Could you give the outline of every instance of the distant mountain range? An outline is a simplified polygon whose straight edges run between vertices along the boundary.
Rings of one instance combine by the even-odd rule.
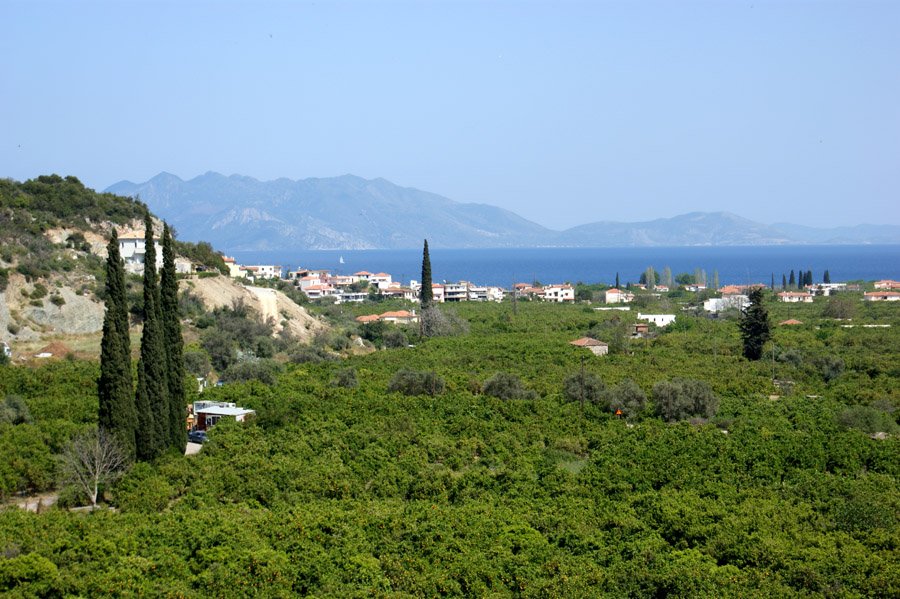
[[[127,196],[139,196],[153,212],[174,226],[181,240],[193,241],[205,240],[222,251],[326,249],[386,249],[419,248],[426,237],[433,248],[665,246],[900,243],[900,225],[863,225],[828,229],[789,224],[764,225],[726,212],[705,213],[697,212],[670,218],[634,223],[596,222],[556,232],[498,207],[482,204],[460,203],[429,192],[398,186],[383,179],[366,180],[352,175],[294,181],[285,178],[264,182],[248,177],[209,172],[188,181],[164,172],[144,183],[118,182],[104,191]]]

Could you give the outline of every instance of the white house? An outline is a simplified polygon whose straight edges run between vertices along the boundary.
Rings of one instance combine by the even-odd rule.
[[[810,293],[802,292],[780,292],[778,295],[781,302],[796,303],[802,302],[805,303],[813,303],[813,297]]]
[[[385,273],[381,272],[370,276],[368,280],[370,284],[375,286],[380,289],[384,289],[390,286],[392,282],[392,278],[390,274]]]
[[[633,300],[633,294],[628,293],[617,288],[613,288],[605,291],[605,303],[609,304],[614,303],[626,303]]]
[[[563,284],[561,285],[551,285],[544,288],[543,299],[544,301],[561,303],[568,302],[575,302],[574,289],[571,285]]]
[[[329,285],[318,284],[316,285],[311,285],[303,290],[309,299],[318,299],[322,297],[329,296],[336,294],[337,290],[333,287]]]
[[[891,280],[883,280],[874,282],[874,289],[900,289],[900,282],[895,281]]]
[[[865,293],[863,299],[866,301],[900,301],[900,292],[884,291],[882,292],[873,292]]]
[[[731,309],[744,310],[749,304],[749,298],[745,295],[729,295],[721,298],[711,298],[706,300],[703,305],[703,309],[709,312],[716,313],[725,311]]]
[[[469,288],[471,284],[465,281],[461,281],[457,283],[444,283],[444,300],[448,302],[455,301],[466,301],[468,298]]]
[[[198,401],[193,403],[193,413],[195,417],[197,429],[202,431],[208,430],[214,426],[223,418],[233,418],[239,422],[245,422],[251,415],[256,414],[254,410],[238,407],[233,403],[209,401]]]
[[[124,234],[118,237],[119,243],[119,251],[124,263],[126,271],[130,273],[139,274],[143,273],[145,255],[146,251],[145,242],[145,235],[142,230],[141,232],[133,232]],[[162,269],[163,264],[163,258],[159,240],[159,237],[154,236],[154,247],[156,251],[156,270]]]
[[[641,314],[640,311],[636,317],[640,320],[644,320],[652,323],[659,327],[663,327],[675,321],[676,315],[672,314]]]

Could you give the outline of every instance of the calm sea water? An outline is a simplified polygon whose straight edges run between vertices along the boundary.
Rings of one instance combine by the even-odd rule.
[[[820,283],[827,268],[832,281],[893,279],[900,280],[900,245],[839,245],[835,246],[772,246],[607,248],[430,249],[433,282],[467,280],[476,284],[509,286],[514,282],[530,282],[536,279],[544,284],[569,282],[614,283],[618,272],[623,285],[628,281],[636,282],[647,267],[652,266],[661,273],[667,265],[674,276],[680,272],[694,273],[695,269],[705,270],[710,280],[718,269],[720,284],[755,282],[770,283],[773,273],[777,284],[781,283],[782,274],[789,276],[790,271],[811,270],[815,281]],[[358,271],[385,272],[403,283],[420,279],[422,250],[319,250],[315,251],[260,251],[236,252],[236,259],[243,264],[278,264],[293,270],[299,268],[328,269],[337,274],[351,274]]]

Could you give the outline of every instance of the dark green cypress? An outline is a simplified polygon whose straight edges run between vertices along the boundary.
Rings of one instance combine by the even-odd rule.
[[[617,271],[616,275],[616,279],[615,286],[616,289],[620,289],[620,283],[619,274]]]
[[[187,442],[186,415],[185,373],[181,324],[178,312],[178,284],[176,274],[174,245],[168,225],[165,223],[162,241],[163,267],[160,279],[160,294],[164,344],[166,350],[169,405],[169,445],[182,451]]]
[[[771,327],[768,316],[767,310],[764,305],[764,296],[760,287],[751,291],[749,295],[750,304],[746,310],[743,317],[738,324],[741,334],[743,346],[742,352],[744,357],[750,360],[759,360],[762,356],[764,344],[771,338]]]
[[[796,286],[796,282],[795,273],[793,269],[790,273],[789,284],[790,287],[793,288]]]
[[[813,285],[813,276],[811,270],[807,270],[805,278],[805,286],[809,286]]]
[[[136,432],[137,458],[143,460],[150,460],[162,453],[169,444],[169,414],[166,354],[163,341],[159,294],[156,272],[156,253],[153,236],[152,222],[149,213],[145,216],[145,251],[143,284],[144,320],[141,344],[141,356],[138,366],[138,382],[135,401],[138,426]]]
[[[782,290],[785,291],[787,290],[787,280],[785,275],[783,273],[782,284]]]
[[[433,293],[431,267],[427,238],[424,242],[421,281],[421,305],[422,311],[433,302]]]
[[[98,388],[99,401],[98,422],[99,427],[118,438],[133,457],[135,453],[135,416],[127,303],[124,270],[119,250],[118,234],[113,230],[107,248],[105,313],[101,346],[101,361]]]
[[[774,271],[771,275],[771,291],[774,292],[775,290],[775,286]]]
[[[831,283],[829,271],[827,268],[824,272],[823,281],[824,283],[829,284]]]

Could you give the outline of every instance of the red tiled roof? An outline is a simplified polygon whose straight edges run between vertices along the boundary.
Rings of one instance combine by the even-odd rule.
[[[607,344],[598,340],[592,338],[586,337],[570,342],[570,344],[580,347],[608,346]]]
[[[800,325],[804,324],[800,321],[795,319],[790,319],[779,323],[779,326],[788,325]]]
[[[360,316],[355,319],[358,322],[371,322],[378,321],[381,316],[374,314],[372,315],[368,315]]]
[[[355,275],[353,276],[370,276],[373,274],[367,271],[361,271],[353,274]]]
[[[380,315],[380,318],[407,318],[413,316],[409,311],[403,310],[398,311],[392,311],[386,312]]]

